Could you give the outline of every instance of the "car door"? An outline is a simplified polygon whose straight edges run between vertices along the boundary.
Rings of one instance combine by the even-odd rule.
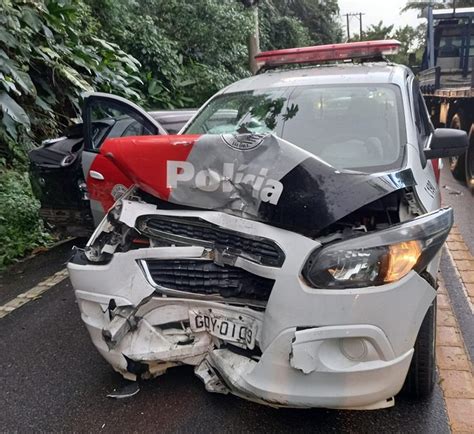
[[[82,167],[89,197],[91,210],[95,225],[97,225],[111,206],[132,183],[128,176],[119,169],[113,162],[113,155],[101,155],[99,150],[106,139],[118,137],[153,135],[160,135],[167,134],[165,129],[145,111],[135,104],[121,97],[104,93],[89,93],[84,96],[83,110],[84,148],[82,156]]]

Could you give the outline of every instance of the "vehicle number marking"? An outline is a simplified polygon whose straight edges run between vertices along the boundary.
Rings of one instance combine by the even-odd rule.
[[[230,318],[220,315],[216,315],[212,312],[200,312],[190,310],[190,326],[193,331],[206,331],[215,336],[224,340],[240,343],[250,349],[253,349],[255,344],[256,327],[255,322],[247,320],[245,322]]]

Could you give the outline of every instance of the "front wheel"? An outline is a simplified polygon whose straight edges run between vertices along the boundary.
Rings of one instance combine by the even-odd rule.
[[[452,174],[455,179],[460,181],[464,181],[466,173],[465,172],[466,163],[465,162],[465,154],[454,157],[449,157],[449,167]],[[458,113],[454,115],[451,122],[450,127],[454,129],[463,129],[463,120],[462,115]]]
[[[436,333],[436,298],[429,308],[421,325],[414,348],[414,352],[410,367],[403,387],[401,393],[408,397],[419,400],[426,399],[432,394],[436,379],[436,362],[435,355]]]
[[[463,154],[459,156],[449,157],[449,167],[452,174],[455,179],[459,181],[464,181],[465,179],[465,173],[464,171],[465,167],[466,161],[465,157],[467,155]]]

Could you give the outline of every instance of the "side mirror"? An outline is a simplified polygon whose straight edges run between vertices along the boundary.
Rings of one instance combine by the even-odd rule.
[[[466,132],[462,130],[447,128],[439,128],[434,131],[431,137],[429,145],[429,149],[425,149],[424,153],[427,159],[441,158],[462,155],[466,150],[468,146],[468,137]]]

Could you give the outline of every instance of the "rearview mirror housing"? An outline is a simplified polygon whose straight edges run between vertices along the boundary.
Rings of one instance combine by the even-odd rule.
[[[434,131],[431,137],[429,145],[429,149],[425,149],[424,153],[427,159],[441,158],[461,155],[466,151],[468,144],[468,137],[466,132],[462,130],[447,128],[439,128]]]

